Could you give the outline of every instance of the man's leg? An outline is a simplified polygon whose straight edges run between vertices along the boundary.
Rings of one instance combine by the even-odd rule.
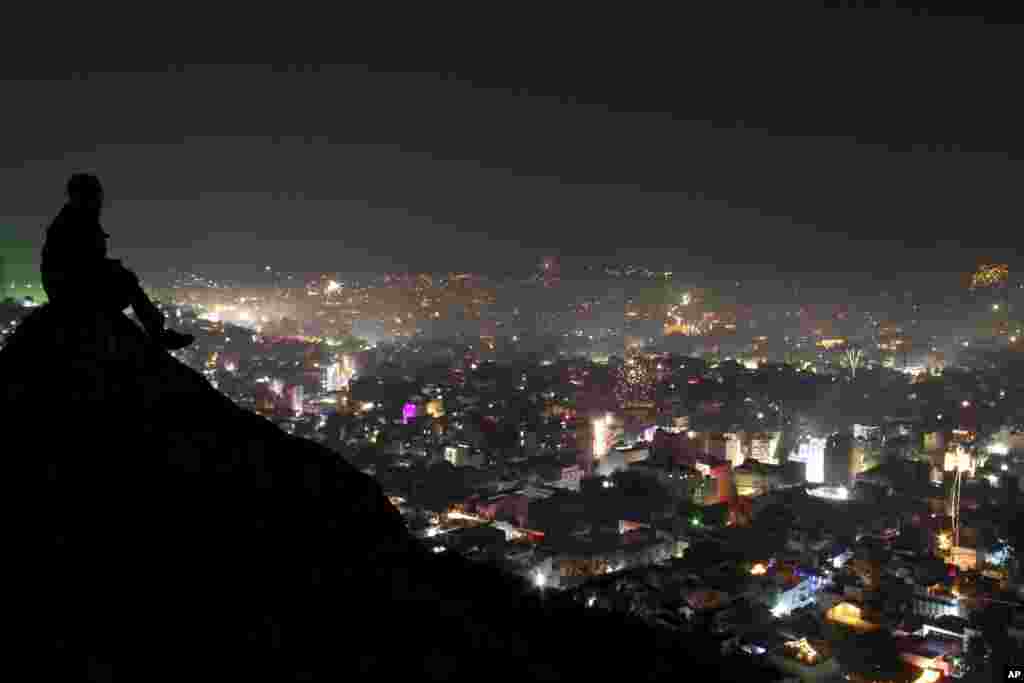
[[[130,306],[148,334],[155,339],[159,338],[164,328],[165,322],[165,317],[159,309],[148,297],[145,293],[136,274],[123,266],[120,262],[111,260],[110,266],[114,271],[114,278],[117,283],[114,306],[123,311],[126,307]]]
[[[192,335],[165,329],[166,320],[163,314],[144,292],[136,274],[123,266],[119,262],[115,262],[118,271],[117,278],[123,282],[123,291],[119,296],[126,297],[135,314],[150,337],[163,348],[169,350],[179,350],[191,345],[195,340]]]

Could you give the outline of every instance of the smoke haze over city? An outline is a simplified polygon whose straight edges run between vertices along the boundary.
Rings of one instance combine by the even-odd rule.
[[[182,6],[143,7],[137,17],[53,12],[42,31],[10,12],[0,53],[0,395],[13,488],[23,497],[12,584],[34,598],[16,627],[45,615],[52,680],[237,680],[676,680],[829,683],[975,683],[1010,679],[1024,660],[1024,476],[1024,338],[1022,24],[971,4],[958,14],[936,8],[767,2],[666,5],[387,7],[384,21],[339,5],[337,17],[293,5],[191,14]]]

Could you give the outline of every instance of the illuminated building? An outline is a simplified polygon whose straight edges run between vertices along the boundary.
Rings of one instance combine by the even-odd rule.
[[[443,403],[440,399],[435,399],[427,402],[425,409],[426,414],[433,418],[439,418],[444,416],[445,414]]]
[[[272,394],[279,398],[283,396],[284,384],[281,380],[277,379],[272,379],[268,385]]]
[[[825,454],[827,441],[823,438],[809,438],[800,442],[797,452],[790,455],[790,460],[804,463],[806,468],[805,481],[812,484],[820,484],[825,482]]]
[[[849,602],[844,601],[837,604],[831,608],[826,612],[826,619],[833,622],[847,626],[859,631],[873,631],[878,630],[879,626],[864,619],[862,609],[858,606]]]
[[[944,471],[948,472],[963,471],[970,472],[973,477],[974,470],[974,461],[970,453],[960,444],[956,444],[954,447],[946,451],[944,459]]]
[[[606,416],[593,419],[591,423],[593,439],[592,442],[592,452],[595,459],[601,458],[607,455],[612,445],[612,434],[611,430],[612,420],[612,414],[607,414]]]
[[[912,610],[915,615],[930,619],[935,619],[945,616],[963,617],[965,614],[964,605],[958,596],[940,584],[930,586],[916,586],[913,593]]]
[[[744,463],[745,459],[743,451],[742,444],[738,435],[731,433],[725,434],[726,440],[726,458],[732,467],[739,467]]]
[[[304,387],[300,385],[293,385],[288,388],[287,395],[287,405],[290,412],[297,416],[303,414]]]
[[[872,440],[879,437],[881,434],[881,427],[874,425],[867,425],[855,424],[852,429],[854,438],[864,440]]]
[[[778,445],[781,439],[781,432],[773,432],[769,433],[756,433],[751,435],[750,440],[750,458],[764,464],[768,464],[775,465],[779,464],[777,454]]]
[[[342,390],[343,386],[341,375],[341,367],[340,363],[332,363],[321,368],[321,390],[328,393]]]
[[[738,496],[742,497],[759,496],[779,488],[785,484],[782,476],[781,467],[763,464],[752,460],[730,471]]]

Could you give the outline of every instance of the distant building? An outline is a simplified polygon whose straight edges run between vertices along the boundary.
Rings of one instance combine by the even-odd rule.
[[[738,494],[742,496],[760,496],[785,485],[785,480],[781,466],[766,465],[755,461],[746,463],[732,472]]]
[[[566,589],[600,576],[651,565],[674,557],[675,542],[671,539],[663,537],[652,529],[642,529],[614,535],[599,535],[583,537],[561,544],[558,550],[542,561],[535,568],[533,574],[535,583],[546,588]]]
[[[754,460],[766,464],[776,465],[780,464],[778,453],[778,447],[781,440],[781,432],[759,432],[750,435],[750,457]]]
[[[852,429],[854,438],[867,441],[874,440],[881,437],[881,427],[876,425],[869,425],[855,424]]]
[[[473,448],[468,444],[461,443],[454,445],[449,445],[444,447],[443,457],[445,461],[456,467],[482,467],[485,463],[486,459],[484,454],[481,450]]]
[[[960,617],[965,615],[961,601],[952,591],[946,588],[941,583],[930,586],[915,586],[912,604],[913,613],[927,619],[935,619],[945,616],[951,616]]]

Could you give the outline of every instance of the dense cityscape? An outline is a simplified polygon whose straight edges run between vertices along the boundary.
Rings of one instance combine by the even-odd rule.
[[[1024,351],[1020,284],[1003,264],[984,264],[967,277],[960,296],[935,301],[881,294],[872,301],[746,303],[742,282],[717,287],[685,282],[680,273],[629,266],[568,268],[552,257],[516,280],[497,281],[471,274],[309,275],[265,269],[246,283],[218,281],[217,274],[171,273],[146,279],[147,289],[174,323],[197,337],[196,345],[173,354],[239,405],[266,417],[288,433],[318,442],[376,479],[415,535],[435,553],[457,553],[523,577],[550,599],[576,601],[591,609],[626,612],[665,630],[714,633],[724,653],[746,656],[775,672],[802,680],[879,680],[877,670],[905,672],[883,680],[989,680],[993,651],[1019,658],[1024,634],[1024,585],[1020,555],[1021,475],[1024,464]],[[6,297],[0,328],[8,334],[46,295]]]
[[[0,148],[0,395],[12,528],[13,628],[42,642],[9,648],[39,680],[137,681],[562,680],[781,683],[980,683],[1024,681],[1024,202],[1024,135],[1019,89],[1024,33],[1002,4],[851,2],[509,7],[389,6],[380,18],[346,7],[119,14],[48,12],[44,23],[12,20],[0,69],[5,139]]]

